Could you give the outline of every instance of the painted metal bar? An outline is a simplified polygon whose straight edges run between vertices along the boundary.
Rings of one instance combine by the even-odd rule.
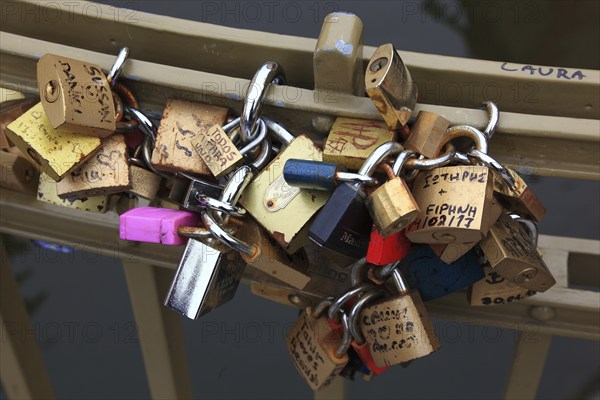
[[[552,336],[540,334],[533,334],[525,332],[521,332],[516,346],[513,360],[504,396],[506,400],[521,399],[534,399],[539,385],[552,340]]]

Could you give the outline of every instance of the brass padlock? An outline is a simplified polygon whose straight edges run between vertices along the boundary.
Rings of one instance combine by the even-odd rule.
[[[36,193],[39,179],[39,173],[32,163],[20,154],[15,152],[0,150],[0,186],[10,189],[25,193]]]
[[[98,65],[53,54],[47,54],[40,58],[37,64],[37,77],[41,102],[52,127],[75,133],[103,138],[113,133],[116,128],[116,115],[114,102],[110,84],[106,76]]]
[[[200,135],[205,135],[213,125],[222,125],[226,121],[228,109],[210,105],[179,100],[168,100],[165,107],[158,131],[151,159],[152,164],[156,169],[175,172],[184,172],[206,176],[211,176],[211,171],[201,157],[194,149],[192,141]]]
[[[388,164],[380,164],[390,179],[365,198],[365,204],[370,214],[377,229],[383,237],[388,237],[399,232],[420,216],[420,211],[405,181],[396,174]]]
[[[293,253],[305,245],[308,240],[308,222],[326,202],[329,196],[328,192],[307,190],[289,186],[284,179],[283,170],[287,159],[300,159],[318,161],[322,161],[322,152],[307,136],[301,135],[295,138],[290,134],[285,137],[278,137],[287,147],[279,153],[245,190],[240,201],[242,205],[258,222],[280,246],[286,249],[289,253]],[[275,134],[280,134],[280,130],[276,131],[270,130]],[[279,127],[284,131],[284,127]]]
[[[385,44],[377,48],[370,59],[365,75],[365,85],[366,91],[390,129],[395,130],[407,124],[417,101],[417,85],[413,83],[409,72],[392,44]]]
[[[540,292],[544,292],[557,283],[535,247],[531,242],[530,236],[522,226],[504,213],[490,229],[488,235],[479,245],[493,270],[505,279],[522,287]]]
[[[414,181],[413,195],[421,211],[421,218],[407,227],[406,234],[410,241],[417,243],[462,243],[477,242],[483,239],[494,222],[493,215],[497,214],[499,206],[493,199],[493,190],[491,172],[488,167],[478,166],[454,166],[437,168],[433,170],[420,173]]]
[[[359,170],[373,150],[383,143],[396,140],[397,135],[395,131],[389,129],[385,123],[381,121],[368,120],[343,117],[338,117],[332,126],[324,146],[323,153],[323,161],[342,165],[351,170]]]
[[[420,111],[417,115],[415,122],[412,127],[410,135],[402,145],[407,149],[423,155],[427,158],[436,158],[440,153],[444,144],[444,137],[451,122],[436,113],[425,111]]]
[[[7,149],[14,146],[6,137],[5,130],[8,125],[15,120],[32,107],[39,102],[39,98],[23,98],[21,99],[8,100],[0,103],[0,149]]]
[[[74,134],[61,129],[53,129],[45,114],[41,103],[38,103],[13,122],[7,126],[6,132],[8,137],[22,152],[30,157],[39,167],[43,172],[57,182],[92,156],[101,146],[101,141],[98,137]]]
[[[200,132],[191,142],[195,150],[200,156],[214,176],[218,178],[229,172],[243,163],[244,158],[231,139],[226,131],[219,125],[214,125],[205,132]]]
[[[148,200],[153,200],[156,196],[159,190],[162,179],[160,176],[144,168],[134,165],[129,165],[131,189],[129,189],[129,193]]]
[[[61,199],[57,193],[57,183],[44,173],[41,173],[37,193],[38,194],[37,199],[44,202],[69,208],[92,212],[105,213],[109,208],[109,196],[103,195],[85,197],[78,199]]]
[[[505,279],[496,272],[487,264],[483,266],[485,277],[479,281],[473,284],[469,290],[468,297],[471,306],[481,306],[507,304],[516,301],[522,300],[537,293],[530,289],[524,288],[513,283]]]
[[[104,139],[101,147],[94,155],[94,156],[68,175],[57,184],[57,194],[61,199],[86,197],[100,195],[108,195],[127,191],[131,189],[131,185],[129,165],[127,159],[127,149],[124,134],[115,134]]]
[[[320,313],[313,313],[312,308],[306,308],[300,315],[294,326],[289,332],[286,339],[287,347],[294,365],[300,374],[306,381],[313,391],[317,391],[327,386],[343,369],[350,361],[347,353],[340,354],[338,350],[343,344],[343,338],[329,324],[326,317]]]
[[[361,330],[366,340],[374,362],[379,367],[395,365],[428,355],[441,347],[426,309],[417,290],[413,289],[408,289],[398,267],[392,273],[391,278],[395,287],[398,292],[397,296],[387,299],[365,307],[361,313],[359,322]]]
[[[525,217],[539,222],[543,219],[546,213],[546,209],[539,199],[516,172],[509,168],[505,168],[515,182],[515,188],[513,189],[500,177],[494,176],[494,191],[502,205],[509,210]]]

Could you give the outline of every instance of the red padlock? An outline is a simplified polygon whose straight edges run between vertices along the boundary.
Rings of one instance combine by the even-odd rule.
[[[411,242],[407,238],[404,230],[387,237],[383,237],[379,232],[374,225],[373,225],[366,257],[368,263],[380,266],[399,261],[408,255],[411,246]]]

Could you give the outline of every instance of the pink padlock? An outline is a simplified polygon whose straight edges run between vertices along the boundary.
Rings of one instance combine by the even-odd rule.
[[[188,226],[193,227],[198,225],[200,215],[192,212],[152,207],[138,207],[130,210],[120,215],[120,238],[124,240],[154,243],[159,243],[167,245],[183,245],[187,243],[188,238],[179,235],[178,230],[180,226]]]

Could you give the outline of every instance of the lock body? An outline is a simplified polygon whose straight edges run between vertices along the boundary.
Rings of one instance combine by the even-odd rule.
[[[467,253],[478,243],[474,242],[470,242],[468,243],[430,244],[430,246],[436,255],[443,261],[448,264],[452,263],[454,262]]]
[[[41,102],[52,127],[78,134],[88,135],[102,138],[108,136],[116,130],[116,117],[114,101],[110,85],[106,77],[98,65],[57,55],[47,54],[40,58],[37,64],[37,77]]]
[[[531,242],[528,234],[520,224],[504,214],[498,220],[490,230],[487,236],[479,245],[493,270],[508,281],[525,288],[540,292],[546,291],[556,283],[555,279]]]
[[[214,125],[194,138],[190,141],[195,149],[213,175],[218,178],[235,168],[243,163],[243,156],[220,125]]]
[[[205,195],[212,198],[218,199],[222,196],[223,188],[213,183],[198,179],[190,179],[186,177],[176,176],[177,177],[171,181],[172,185],[170,189],[168,197],[169,201],[187,209],[193,209],[198,205],[196,198],[199,195]]]
[[[104,213],[108,210],[110,205],[109,200],[109,196],[105,195],[92,196],[80,198],[64,199],[60,198],[57,193],[57,183],[47,175],[41,172],[37,192],[37,200],[52,204],[74,209],[91,212]]]
[[[209,129],[215,125],[223,125],[226,120],[228,111],[226,108],[209,105],[178,100],[168,100],[164,109],[151,159],[152,165],[160,170],[176,172],[180,171],[209,177],[212,175],[210,170],[199,154],[194,149],[192,141],[201,136],[206,135]]]
[[[417,115],[415,122],[412,127],[410,135],[403,145],[407,149],[423,155],[428,158],[435,158],[439,156],[443,146],[443,140],[447,129],[450,125],[450,121],[435,113],[424,111],[420,111]]]
[[[474,283],[471,287],[468,294],[470,306],[486,306],[491,305],[506,304],[524,299],[537,293],[530,289],[524,288],[513,283],[505,279],[492,269],[488,264],[483,267],[485,277]]]
[[[519,175],[514,170],[507,168],[508,172],[514,180],[516,187],[513,191],[500,177],[494,176],[494,191],[500,203],[506,208],[524,217],[538,222],[542,220],[546,214],[546,210],[539,198],[533,192]]]
[[[241,205],[249,212],[277,243],[291,253],[295,252],[307,243],[306,232],[308,222],[327,201],[330,194],[322,191],[311,191],[289,186],[283,176],[283,170],[287,160],[292,158],[318,161],[322,160],[322,152],[308,137],[301,135],[293,140],[248,186],[245,190],[240,201]]]
[[[46,175],[56,181],[60,180],[70,172],[93,155],[101,147],[101,139],[94,137],[71,133],[60,128],[54,130],[45,114],[41,103],[38,103],[13,122],[8,125],[6,131],[8,137],[22,152],[30,157]]]
[[[71,172],[57,184],[57,192],[60,198],[74,198],[99,195],[108,195],[128,191],[132,187],[131,183],[129,166],[127,160],[127,150],[124,135],[120,134],[114,134],[104,139],[100,148],[92,157],[75,170]]]
[[[342,165],[350,170],[358,170],[374,149],[378,147],[383,143],[396,140],[396,132],[389,129],[385,123],[381,121],[358,119],[343,117],[338,117],[333,124],[323,149],[323,161]]]
[[[173,210],[153,207],[139,207],[130,210],[120,215],[120,238],[124,240],[153,243],[159,243],[167,245],[185,245],[188,239],[179,235],[178,230],[179,226],[190,227],[198,226],[199,218],[198,214],[186,211]]]
[[[160,176],[150,171],[135,165],[129,165],[131,186],[129,193],[141,198],[152,200],[156,197],[159,190],[162,179]]]
[[[411,246],[411,242],[406,237],[404,230],[384,238],[375,227],[374,225],[371,234],[366,259],[368,263],[381,266],[384,265],[401,260],[409,254]]]
[[[36,193],[39,180],[39,173],[35,167],[24,157],[18,153],[0,150],[0,186],[10,189],[25,193]]]

